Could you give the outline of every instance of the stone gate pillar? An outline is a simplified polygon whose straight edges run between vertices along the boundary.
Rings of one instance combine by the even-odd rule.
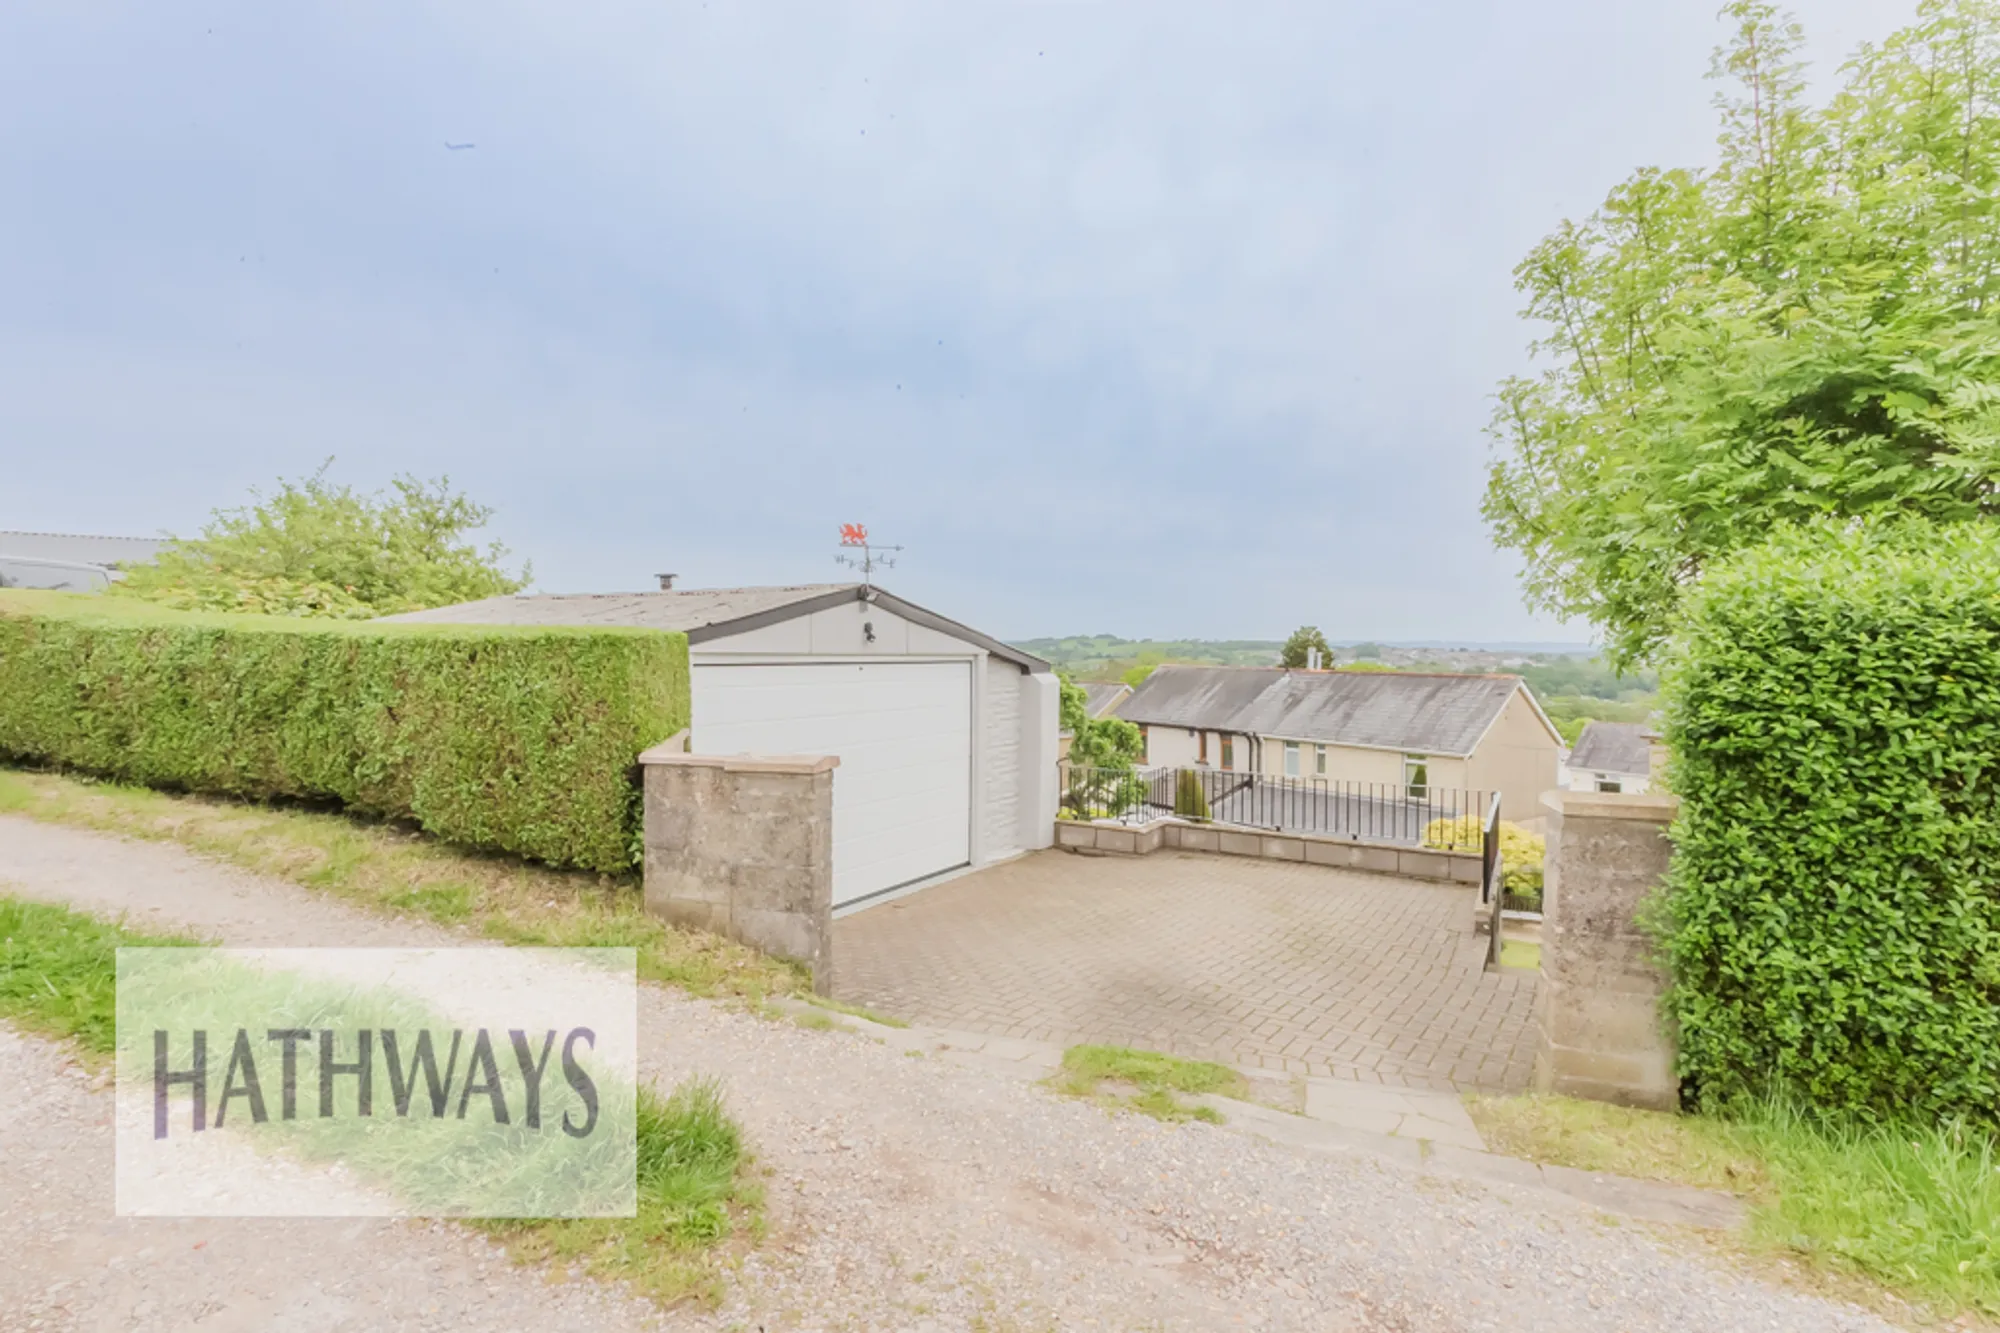
[[[1541,984],[1537,1003],[1539,1036],[1534,1081],[1538,1091],[1661,1110],[1679,1109],[1675,1048],[1659,1004],[1668,979],[1653,960],[1654,944],[1637,926],[1637,910],[1662,879],[1672,851],[1664,832],[1677,810],[1678,800],[1668,795],[1552,791],[1542,798],[1550,812],[1546,841]]]
[[[698,756],[683,752],[678,738],[640,755],[643,772],[644,899],[647,910],[675,924],[716,932],[771,954],[808,964],[817,993],[829,994],[831,979],[832,782],[837,757]]]

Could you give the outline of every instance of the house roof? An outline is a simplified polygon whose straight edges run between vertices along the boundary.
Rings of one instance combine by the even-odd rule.
[[[1651,769],[1650,744],[1645,737],[1650,727],[1641,723],[1590,721],[1584,728],[1567,762],[1571,769],[1641,776],[1648,775]]]
[[[1106,717],[1114,713],[1118,704],[1132,693],[1132,688],[1120,682],[1081,682],[1081,686],[1086,696],[1086,711],[1088,716],[1094,719]]]
[[[1469,755],[1523,682],[1516,676],[1387,672],[1298,671],[1287,669],[1166,665],[1156,668],[1117,712],[1128,721],[1397,750],[1430,755]]]
[[[871,594],[874,603],[908,620],[971,642],[1030,673],[1048,671],[1048,663],[875,587],[848,583],[592,594],[538,594],[503,596],[382,618],[389,621],[466,624],[641,627],[685,632],[691,645],[843,605]]]
[[[111,567],[151,561],[169,543],[168,539],[0,530],[0,556]]]

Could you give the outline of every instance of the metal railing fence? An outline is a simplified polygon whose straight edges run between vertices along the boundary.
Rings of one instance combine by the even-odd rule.
[[[1068,818],[1141,824],[1166,817],[1288,834],[1306,834],[1466,852],[1485,851],[1485,826],[1493,793],[1428,785],[1370,783],[1252,773],[1206,767],[1144,767],[1127,771],[1063,765],[1059,784],[1061,812]]]

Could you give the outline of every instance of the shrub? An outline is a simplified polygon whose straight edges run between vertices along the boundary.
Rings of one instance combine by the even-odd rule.
[[[44,593],[0,592],[0,755],[71,767],[148,785],[257,798],[331,799],[362,813],[409,819],[445,840],[608,872],[633,866],[640,815],[635,756],[686,725],[690,714],[685,636],[652,631],[382,624],[174,612],[137,602]]]
[[[1500,821],[1501,886],[1504,894],[1530,905],[1530,911],[1539,908],[1543,888],[1545,839],[1510,821]],[[1432,820],[1424,830],[1424,846],[1433,848],[1478,851],[1483,849],[1484,822],[1479,817],[1469,815]]]
[[[2000,1102],[2000,537],[1987,525],[1793,530],[1710,571],[1689,601],[1663,683],[1670,787],[1681,799],[1675,857],[1655,921],[1670,968],[1684,1092],[1694,1104],[1719,1107],[1767,1090],[1803,1098],[1815,1106],[1862,1113],[1969,1114],[1993,1120]]]
[[[1174,804],[1174,814],[1185,818],[1204,821],[1210,819],[1210,809],[1198,773],[1189,769],[1181,769],[1177,774]]]

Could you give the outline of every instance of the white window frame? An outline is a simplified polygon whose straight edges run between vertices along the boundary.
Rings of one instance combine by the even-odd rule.
[[[1405,753],[1403,768],[1403,784],[1407,799],[1425,801],[1429,800],[1428,756]]]
[[[1223,734],[1220,739],[1220,761],[1222,769],[1226,771],[1233,770],[1234,750],[1232,737],[1227,734]]]
[[[1300,750],[1299,743],[1295,741],[1284,741],[1283,774],[1288,777],[1300,777]]]
[[[1323,744],[1315,744],[1315,772],[1316,776],[1324,777],[1327,772],[1327,747]]]

